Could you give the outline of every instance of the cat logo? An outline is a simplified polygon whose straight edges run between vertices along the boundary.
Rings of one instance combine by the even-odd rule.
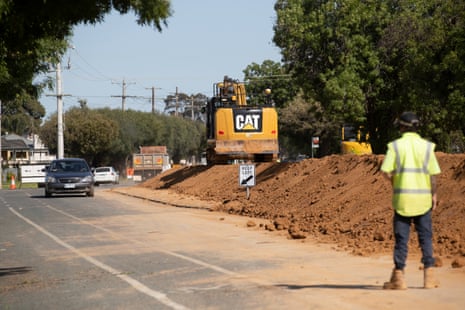
[[[258,132],[262,131],[262,111],[255,109],[253,110],[239,109],[234,111],[234,118],[235,132]]]

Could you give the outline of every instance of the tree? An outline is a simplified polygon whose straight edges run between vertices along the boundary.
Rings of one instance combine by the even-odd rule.
[[[139,152],[140,146],[159,145],[164,145],[160,141],[162,138],[162,122],[159,114],[146,113],[132,110],[121,111],[121,109],[113,109],[106,108],[95,110],[105,117],[114,121],[118,124],[119,131],[117,136],[112,143],[111,149],[105,154],[101,154],[98,158],[100,165],[112,165],[118,168],[118,170],[123,171],[130,165],[130,160],[133,153]]]
[[[383,58],[390,68],[389,75],[391,83],[389,84],[393,110],[396,115],[407,108],[418,112],[423,124],[422,133],[437,142],[441,150],[452,151],[463,141],[465,129],[465,5],[463,1],[448,0],[442,1],[435,1],[417,1],[417,5],[413,6],[405,2],[399,4],[399,10],[385,30],[380,45],[383,52]]]
[[[184,93],[180,93],[176,92],[177,93],[168,95],[164,100],[165,104],[164,112],[170,115],[177,116],[181,116],[184,112],[184,107],[188,104],[189,100],[189,96]]]
[[[22,135],[27,135],[37,133],[41,124],[41,120],[45,115],[45,109],[36,99],[23,91],[13,100],[2,103],[2,132],[13,132]]]
[[[359,124],[366,124],[368,116],[374,112],[376,99],[383,85],[380,62],[376,46],[385,22],[388,16],[385,8],[388,4],[382,1],[366,1],[350,0],[341,2],[327,1],[277,1],[276,7],[278,19],[275,28],[274,42],[281,47],[284,61],[292,71],[298,83],[304,91],[305,96],[312,98],[322,104],[328,118],[341,126],[347,122]]]
[[[52,81],[47,78],[34,84],[34,77],[49,70],[50,64],[56,64],[68,47],[67,39],[72,35],[73,26],[83,23],[95,24],[103,21],[105,16],[113,9],[123,14],[133,11],[137,17],[137,24],[151,26],[160,31],[162,30],[162,24],[166,25],[167,18],[171,15],[169,0],[121,0],[115,1],[105,0],[70,1],[52,0],[42,1],[28,0],[20,1],[2,0],[0,4],[0,100],[12,107],[18,102],[18,96],[25,98],[19,101],[36,100],[44,87],[52,87]],[[39,107],[36,111],[40,111]]]
[[[93,110],[87,109],[73,108],[65,113],[64,120],[64,148],[66,157],[78,157],[85,158],[91,165],[98,164],[97,159],[103,154],[111,152],[114,142],[118,138],[119,129],[116,122]],[[40,132],[40,136],[42,140],[49,148],[51,152],[57,152],[56,123],[57,125],[56,114],[43,124]]]
[[[155,114],[130,110],[122,111],[119,109],[110,110],[109,108],[96,110],[101,114],[117,123],[119,127],[119,133],[113,142],[113,147],[108,153],[112,161],[121,163],[122,168],[126,167],[127,161],[133,153],[139,152],[141,146],[163,145],[167,147],[170,157],[176,162],[183,158],[186,159],[194,155],[198,156],[203,151],[206,149],[205,126],[202,122],[189,120],[190,118],[175,117],[156,113]]]
[[[265,90],[270,88],[271,92],[271,98],[272,100],[278,108],[286,106],[287,103],[295,97],[298,91],[298,87],[293,82],[290,74],[287,73],[287,69],[279,63],[271,60],[265,60],[261,64],[253,63],[247,66],[245,70],[243,70],[244,76],[244,80],[247,84],[247,93],[252,104],[258,104],[266,102],[268,99]]]
[[[167,146],[171,158],[176,164],[182,159],[188,159],[192,156],[197,156],[206,149],[205,147],[206,143],[202,141],[205,140],[205,127],[203,123],[199,122],[194,122],[188,119],[184,119],[179,117],[168,116],[163,118],[164,122],[162,129],[163,135],[163,145]]]
[[[321,103],[327,117],[337,124],[348,122],[367,127],[371,134],[375,152],[384,152],[385,144],[397,134],[392,128],[392,122],[402,111],[411,109],[417,112],[423,120],[422,134],[433,139],[443,151],[450,143],[449,134],[459,127],[463,137],[465,119],[464,56],[465,29],[464,24],[465,5],[463,1],[451,0],[367,1],[349,0],[345,1],[277,0],[275,7],[277,14],[274,41],[281,49],[284,64],[294,76],[298,86],[302,87],[305,96]]]
[[[306,100],[302,95],[298,95],[295,99],[288,103],[288,105],[280,110],[279,119],[280,143],[283,155],[290,156],[300,154],[307,154],[311,153],[311,138],[314,136],[319,136],[321,141],[331,141],[322,144],[323,149],[319,150],[321,154],[333,153],[339,151],[339,144],[331,145],[334,140],[333,135],[338,129],[325,114],[321,104],[313,100]]]
[[[207,96],[201,93],[189,95],[184,93],[175,93],[167,96],[164,101],[165,105],[164,112],[170,115],[175,116],[180,116],[194,120],[203,120],[202,109],[206,104]]]
[[[184,107],[184,110],[183,117],[189,119],[198,121],[205,122],[204,112],[203,114],[202,112],[203,109],[206,105],[206,101],[207,103],[208,98],[206,95],[199,93],[195,94],[197,95],[191,95],[188,102]]]

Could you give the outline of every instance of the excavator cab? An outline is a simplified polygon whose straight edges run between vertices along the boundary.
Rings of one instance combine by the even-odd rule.
[[[226,76],[225,75],[223,82],[217,83],[214,84],[214,98],[219,99],[220,105],[234,105],[243,106],[247,105],[246,97],[246,93],[244,84],[234,80]]]

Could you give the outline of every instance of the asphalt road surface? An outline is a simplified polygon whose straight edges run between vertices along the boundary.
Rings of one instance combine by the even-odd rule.
[[[105,187],[100,187],[93,198],[80,196],[44,198],[42,189],[0,190],[0,309],[280,309],[465,309],[465,270],[445,266],[436,270],[442,284],[440,288],[432,290],[422,289],[422,275],[418,258],[410,258],[407,273],[408,291],[385,291],[381,289],[383,282],[388,279],[392,265],[390,257],[365,258],[351,256],[325,245],[314,244],[309,240],[302,241],[290,240],[281,235],[245,225],[249,219],[205,210],[174,207],[107,191]]]

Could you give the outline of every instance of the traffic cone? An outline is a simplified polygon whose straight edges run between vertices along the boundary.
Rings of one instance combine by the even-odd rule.
[[[15,190],[16,188],[15,182],[15,178],[13,174],[11,177],[10,187],[8,188],[11,190]]]

